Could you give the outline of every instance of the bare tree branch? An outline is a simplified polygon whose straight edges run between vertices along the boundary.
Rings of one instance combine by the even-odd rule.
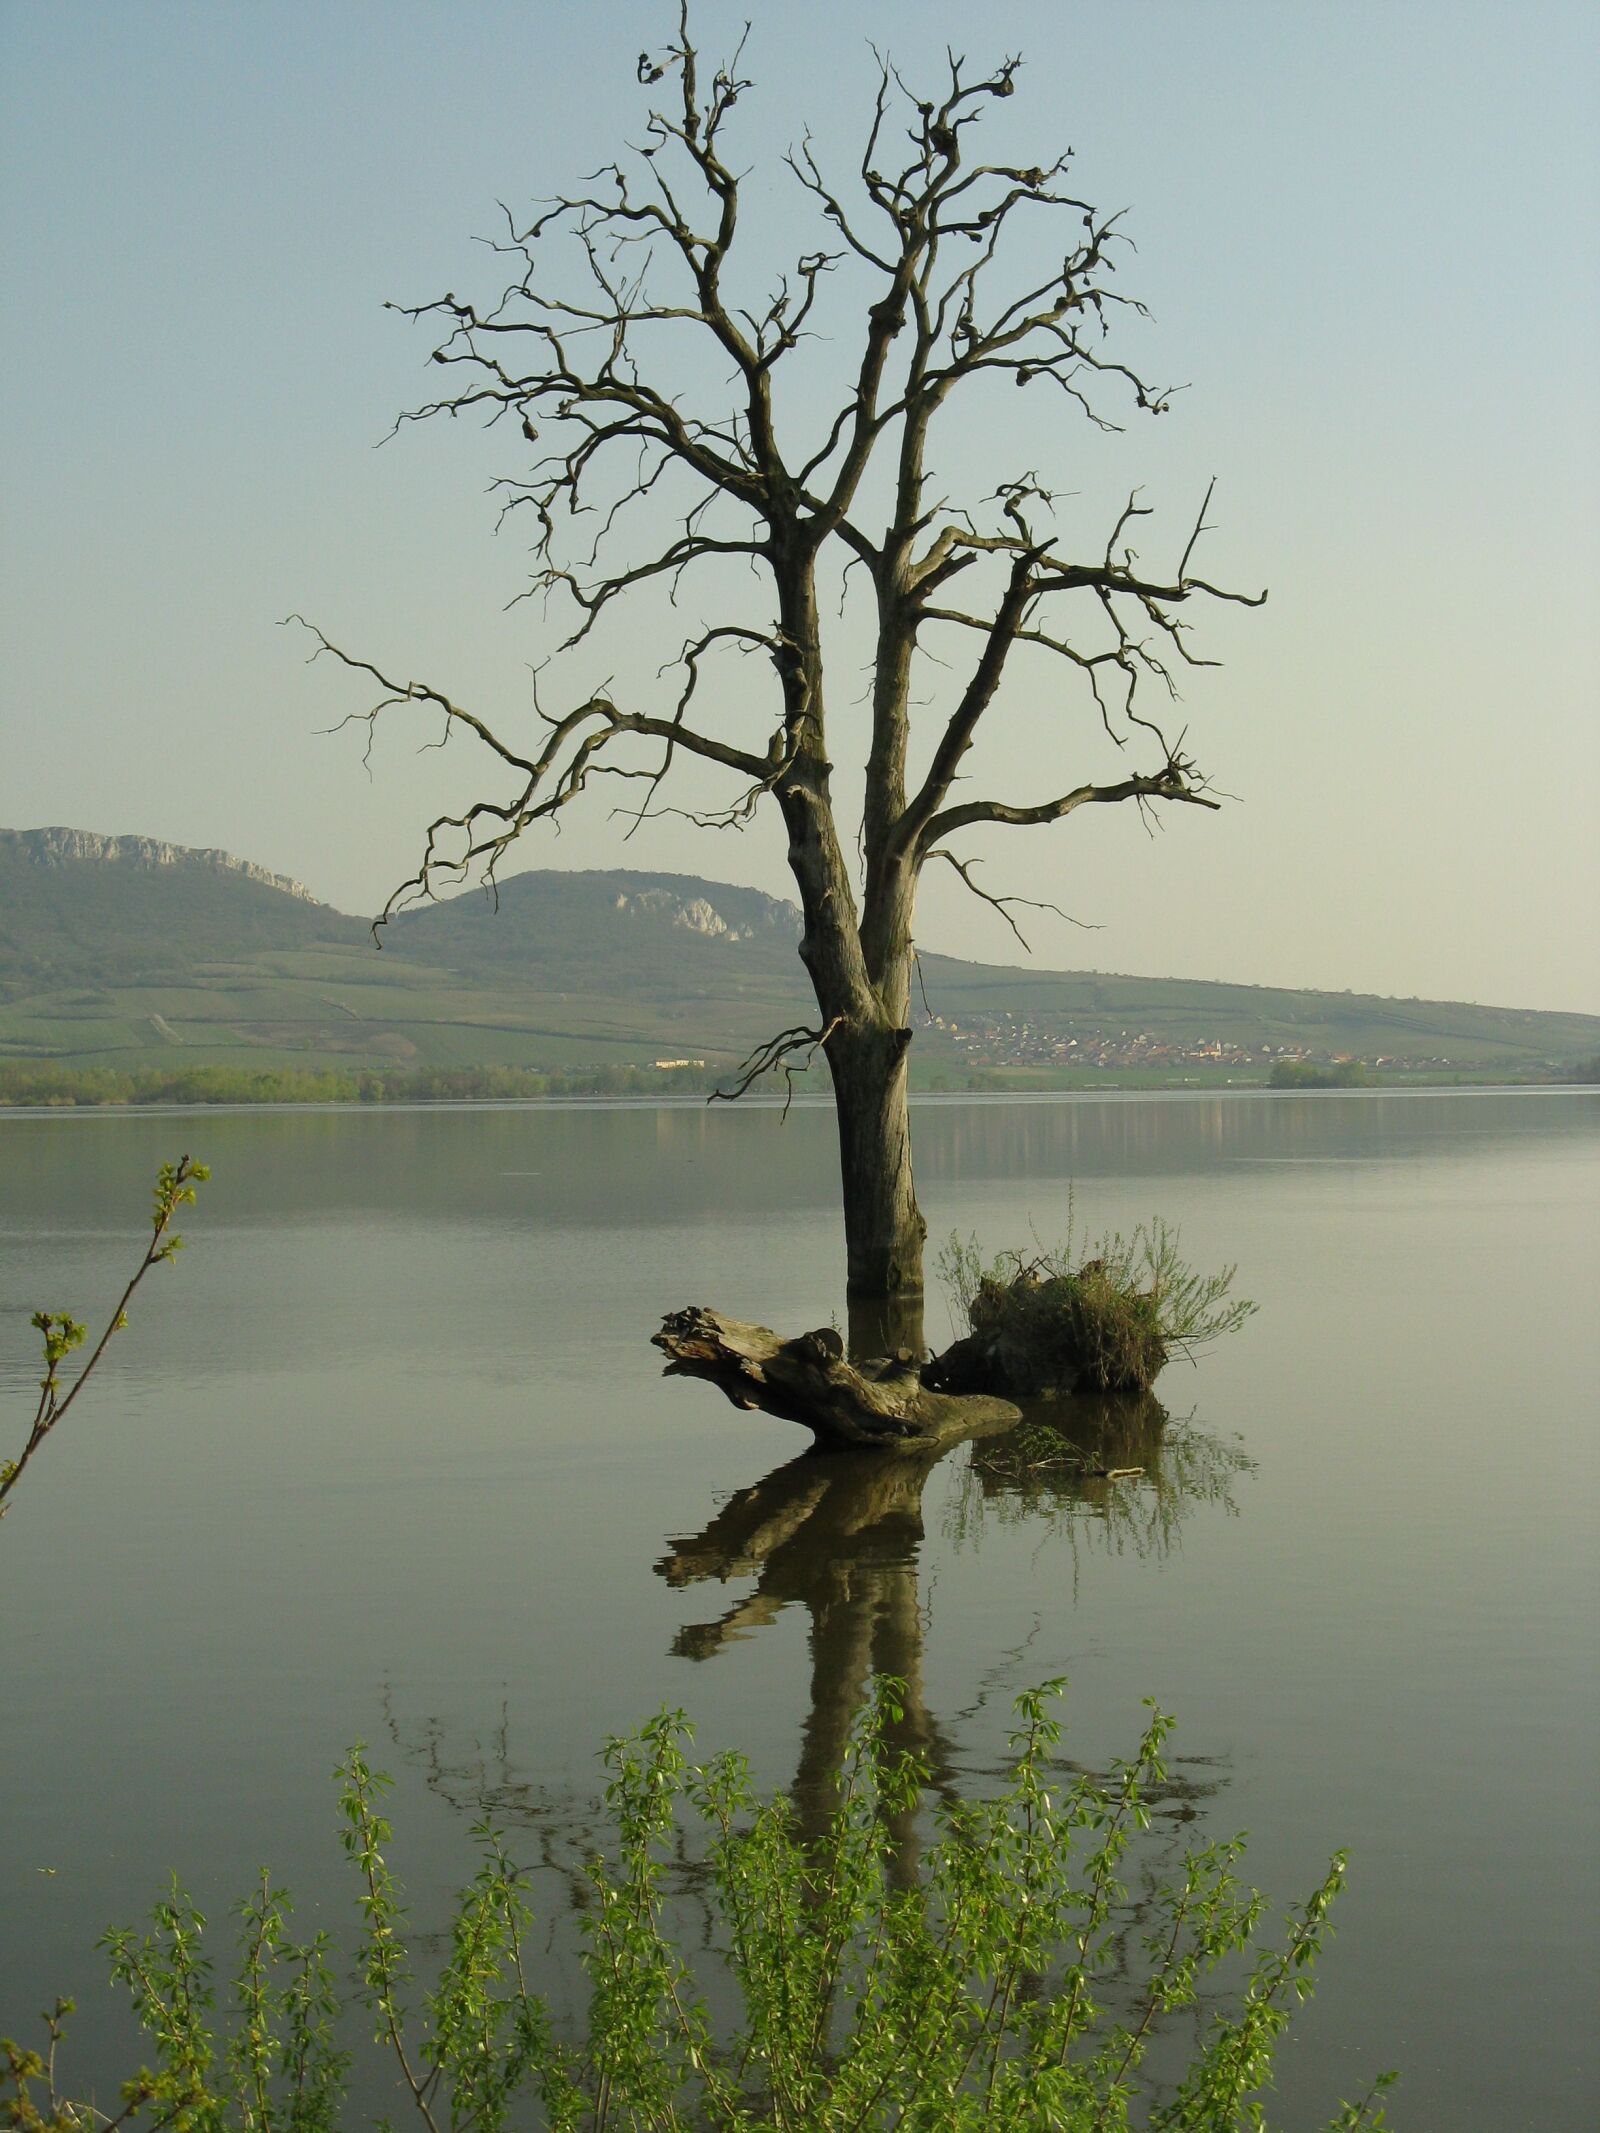
[[[1099,669],[1113,668],[1123,676],[1124,692],[1118,709],[1125,722],[1152,735],[1162,750],[1162,768],[1154,777],[1080,790],[1099,799],[1187,798],[1211,806],[1188,758],[1168,742],[1160,724],[1135,708],[1141,676],[1156,678],[1171,699],[1178,695],[1173,673],[1148,640],[1135,635],[1124,608],[1130,605],[1186,666],[1208,665],[1190,652],[1184,640],[1185,625],[1169,611],[1199,593],[1255,607],[1267,596],[1224,593],[1186,574],[1216,485],[1209,484],[1174,582],[1163,583],[1138,574],[1130,550],[1117,548],[1130,522],[1150,514],[1132,495],[1114,525],[1102,560],[1092,565],[1069,564],[1031,529],[1029,503],[1053,501],[1029,481],[998,492],[1010,532],[984,536],[956,523],[942,528],[917,567],[920,620],[950,623],[976,631],[984,642],[969,684],[947,723],[921,788],[906,810],[898,830],[903,843],[926,855],[936,839],[931,825],[995,696],[1012,646],[1023,642],[1058,656],[1085,674],[1103,728],[1119,747],[1125,745],[1100,684]],[[964,554],[1009,559],[1005,591],[991,616],[926,603],[926,588],[945,582]],[[1110,649],[1083,652],[1066,637],[1030,621],[1054,596],[1090,590],[1113,639]],[[1072,808],[1052,802],[1046,819],[1058,819]]]
[[[509,801],[478,800],[461,815],[441,815],[428,826],[423,858],[415,874],[395,889],[375,924],[375,932],[410,901],[432,897],[437,873],[459,883],[477,866],[484,881],[492,883],[502,854],[533,821],[554,818],[583,792],[591,775],[608,774],[659,780],[661,773],[596,761],[609,746],[627,736],[643,736],[683,749],[764,785],[782,771],[777,736],[765,759],[689,727],[680,715],[670,719],[620,710],[608,697],[596,694],[559,719],[547,719],[551,735],[538,756],[526,756],[505,745],[487,723],[427,683],[393,681],[373,663],[351,656],[301,616],[286,617],[316,638],[312,662],[327,654],[346,667],[373,677],[384,693],[368,710],[349,714],[338,724],[366,724],[370,737],[379,717],[403,704],[427,704],[443,714],[446,734],[464,726],[506,766],[522,774],[521,790]],[[440,841],[459,831],[460,850],[443,849]]]
[[[941,847],[926,853],[926,859],[942,859],[952,867],[972,894],[998,912],[1025,951],[1032,954],[1031,946],[1011,914],[1011,905],[1049,912],[1082,930],[1100,930],[1096,924],[1078,919],[1055,903],[1011,895],[996,895],[986,890],[973,880],[970,868],[979,862],[961,860],[948,850]]]
[[[802,1025],[789,1028],[762,1042],[747,1055],[736,1070],[736,1084],[732,1089],[714,1089],[709,1101],[734,1101],[746,1094],[754,1083],[767,1073],[782,1068],[787,1084],[783,1113],[786,1118],[792,1103],[796,1076],[809,1068],[818,1049],[824,1048],[844,1019],[837,1015],[825,1028],[813,1028]],[[792,1062],[802,1052],[805,1056],[797,1068]]]
[[[923,843],[930,845],[975,824],[1004,824],[1017,827],[1036,826],[1059,820],[1085,805],[1159,801],[1189,804],[1215,811],[1222,805],[1197,782],[1193,763],[1180,757],[1154,775],[1133,777],[1110,785],[1083,784],[1051,800],[1026,806],[991,800],[966,802],[945,810],[930,820],[923,834]]]

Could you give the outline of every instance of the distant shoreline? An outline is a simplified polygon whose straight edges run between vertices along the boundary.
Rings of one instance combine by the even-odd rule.
[[[572,1092],[492,1096],[397,1096],[378,1101],[322,1096],[221,1097],[186,1100],[156,1097],[127,1100],[43,1098],[19,1101],[0,1096],[0,1119],[74,1116],[99,1118],[255,1112],[360,1113],[533,1109],[636,1109],[702,1107],[713,1101],[708,1092],[659,1090],[651,1093]],[[1593,1094],[1598,1084],[1584,1080],[1428,1079],[1409,1077],[1347,1086],[1272,1087],[1263,1082],[1133,1084],[1110,1081],[1050,1086],[1031,1085],[911,1091],[912,1105],[983,1105],[1119,1098],[1296,1098],[1304,1096],[1357,1097],[1457,1094]],[[801,1089],[792,1098],[793,1108],[832,1108],[833,1098],[826,1089]],[[782,1091],[753,1091],[740,1101],[745,1108],[782,1109],[786,1101]]]

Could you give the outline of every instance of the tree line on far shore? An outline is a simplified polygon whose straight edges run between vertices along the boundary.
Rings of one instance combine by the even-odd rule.
[[[544,1097],[648,1096],[710,1094],[720,1077],[715,1068],[614,1065],[553,1071],[509,1065],[429,1066],[396,1070],[240,1067],[208,1065],[122,1069],[11,1062],[0,1064],[0,1105],[67,1108],[105,1105],[327,1103],[391,1103],[514,1100]]]
[[[280,1067],[265,1068],[210,1065],[116,1068],[13,1061],[0,1063],[0,1107],[76,1108],[101,1106],[465,1102],[571,1098],[711,1096],[729,1079],[726,1070],[708,1066],[600,1065],[557,1070],[511,1065],[441,1065],[399,1069]],[[1375,1076],[1362,1062],[1277,1061],[1266,1085],[1277,1090],[1342,1089],[1381,1086],[1386,1077]],[[1037,1080],[985,1070],[957,1077],[935,1074],[925,1086],[934,1093],[994,1093],[1041,1087]],[[1600,1082],[1600,1058],[1550,1070],[1549,1080]],[[794,1075],[794,1087],[826,1093],[826,1079],[816,1072]],[[769,1077],[774,1093],[785,1092],[781,1071]],[[1393,1078],[1410,1085],[1420,1077],[1404,1073]],[[1100,1087],[1120,1086],[1109,1078]]]

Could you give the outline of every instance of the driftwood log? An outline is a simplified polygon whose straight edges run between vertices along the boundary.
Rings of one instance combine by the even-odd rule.
[[[1010,1427],[1021,1419],[1020,1410],[1009,1401],[984,1395],[960,1396],[925,1389],[918,1361],[908,1352],[854,1366],[846,1358],[843,1337],[832,1328],[821,1328],[786,1339],[766,1327],[732,1319],[704,1307],[690,1307],[669,1315],[652,1342],[668,1356],[664,1374],[696,1376],[716,1385],[737,1408],[765,1412],[810,1429],[819,1446],[835,1449],[937,1450],[967,1437]]]

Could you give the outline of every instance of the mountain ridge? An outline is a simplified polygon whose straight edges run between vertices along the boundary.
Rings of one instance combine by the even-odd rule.
[[[220,848],[191,848],[136,834],[107,834],[57,825],[29,830],[0,829],[0,844],[16,848],[25,862],[50,867],[81,862],[155,868],[198,866],[236,874],[318,907],[329,909],[301,883]]]
[[[625,869],[535,870],[396,914],[375,956],[368,923],[318,901],[299,882],[228,854],[147,839],[57,828],[0,834],[0,1060],[137,1067],[142,1054],[256,1069],[312,1063],[358,1069],[505,1066],[532,1073],[596,1066],[661,1067],[668,1059],[723,1073],[771,1031],[810,1019],[813,1009],[797,952],[802,919],[792,902],[706,877]],[[1134,1083],[1262,1082],[1280,1060],[1362,1060],[1382,1074],[1537,1078],[1600,1053],[1600,1018],[1348,993],[982,964],[927,953],[920,957],[913,1070],[923,1085],[1107,1086],[1110,1073]]]

